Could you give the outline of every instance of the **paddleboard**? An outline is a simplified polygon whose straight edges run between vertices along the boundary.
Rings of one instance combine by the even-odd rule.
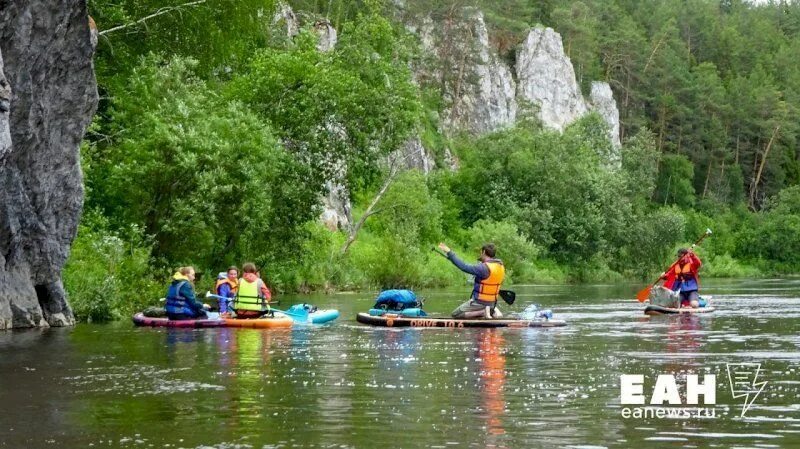
[[[679,314],[693,314],[710,313],[714,311],[714,307],[710,306],[695,308],[688,307],[680,308],[669,308],[656,305],[649,305],[644,309],[644,313],[648,315]]]
[[[170,320],[167,318],[158,318],[146,317],[141,313],[137,313],[132,317],[133,323],[137,326],[164,327],[181,328],[203,328],[226,327],[251,328],[288,328],[292,326],[294,322],[289,318],[283,317],[252,319],[218,319],[178,320]]]
[[[443,318],[421,317],[406,317],[395,314],[388,314],[381,316],[374,316],[367,313],[358,313],[356,318],[359,323],[375,326],[390,327],[431,327],[454,328],[497,328],[501,327],[518,328],[526,328],[531,327],[535,328],[558,327],[566,326],[566,322],[562,320],[531,320],[509,319],[463,319]]]

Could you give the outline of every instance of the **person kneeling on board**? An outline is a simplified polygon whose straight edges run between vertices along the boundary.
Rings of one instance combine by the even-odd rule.
[[[166,296],[166,303],[165,307],[167,315],[170,320],[203,319],[208,318],[205,310],[209,307],[197,301],[195,295],[193,285],[195,278],[195,271],[193,267],[190,266],[186,267],[182,267],[174,274]]]
[[[450,314],[454,318],[474,318],[478,317],[493,318],[499,318],[503,315],[497,307],[497,300],[500,294],[500,289],[505,276],[505,269],[502,261],[495,258],[496,248],[494,244],[488,243],[482,246],[478,264],[472,265],[467,264],[458,258],[452,250],[445,243],[440,243],[439,247],[451,262],[462,271],[475,277],[474,285],[470,299],[462,304]]]
[[[264,282],[258,275],[258,271],[256,267],[253,263],[245,263],[242,268],[244,273],[243,277],[238,281],[238,290],[233,303],[233,307],[237,318],[257,318],[270,310],[269,305],[269,301],[271,301],[271,292]]]

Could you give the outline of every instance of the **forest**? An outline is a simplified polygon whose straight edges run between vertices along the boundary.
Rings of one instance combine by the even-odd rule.
[[[798,152],[800,93],[800,3],[693,0],[472,1],[288,1],[302,25],[294,37],[272,19],[280,5],[268,0],[89,0],[89,9],[100,33],[94,60],[101,102],[80,152],[86,192],[83,217],[63,278],[77,318],[92,321],[119,319],[163,296],[168,277],[178,266],[194,265],[201,274],[198,283],[210,288],[218,272],[247,261],[258,263],[267,282],[277,293],[464,285],[464,277],[430,249],[442,240],[470,259],[484,241],[495,242],[513,283],[613,282],[650,280],[671,263],[677,248],[688,245],[710,227],[715,233],[696,250],[704,262],[701,276],[732,277],[787,276],[800,269],[800,156]],[[457,19],[465,7],[483,10],[494,50],[513,65],[514,49],[531,27],[547,26],[559,32],[582,89],[588,92],[592,79],[610,83],[620,112],[619,166],[609,166],[607,126],[595,113],[585,116],[558,133],[529,116],[506,128],[478,135],[446,128],[441,115],[450,106],[440,84],[415,78],[415,71],[433,63],[407,25],[408,17],[427,15],[435,24]],[[318,219],[333,179],[348,187],[354,222],[347,228],[332,232]],[[396,168],[396,149],[416,134],[438,165],[431,173]],[[320,51],[314,23],[324,17],[337,32],[338,40],[330,51]]]

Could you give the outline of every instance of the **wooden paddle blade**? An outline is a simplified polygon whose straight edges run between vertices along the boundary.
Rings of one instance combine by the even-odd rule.
[[[516,296],[515,292],[507,290],[500,290],[499,293],[500,297],[509,305],[513,305],[514,301],[515,303]]]
[[[652,285],[648,285],[648,286],[641,290],[637,293],[636,298],[639,302],[643,302],[648,299],[652,288]]]

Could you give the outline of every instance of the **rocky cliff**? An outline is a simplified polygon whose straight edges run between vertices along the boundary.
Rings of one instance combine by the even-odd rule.
[[[596,112],[607,122],[609,139],[615,149],[620,147],[618,110],[610,86],[598,80],[592,83],[589,98],[583,96],[569,57],[565,54],[561,36],[551,28],[536,27],[531,29],[509,58],[503,59],[492,46],[490,34],[481,11],[470,7],[453,10],[444,17],[409,17],[403,11],[403,2],[398,1],[398,19],[404,22],[408,30],[418,36],[425,57],[414,68],[416,83],[438,87],[445,107],[440,116],[440,131],[445,134],[465,131],[479,135],[514,125],[525,112],[522,108],[531,108],[543,126],[560,131],[587,113]],[[339,180],[328,180],[329,194],[323,198],[323,212],[320,219],[332,230],[347,228],[351,222],[349,193]],[[410,167],[427,173],[435,168],[434,160],[418,135],[410,138],[396,153]],[[289,38],[297,34],[300,24],[296,14],[285,4],[280,4],[272,22]],[[337,32],[326,19],[317,19],[312,26],[319,36],[318,50],[331,51],[336,44]],[[454,169],[459,164],[449,153],[445,156],[447,168]],[[608,163],[612,167],[618,165],[619,154],[610,154]]]
[[[415,69],[420,82],[439,87],[446,106],[442,121],[442,132],[467,131],[478,135],[513,125],[520,117],[522,108],[529,107],[534,109],[537,117],[545,127],[562,131],[571,123],[593,110],[600,114],[609,125],[609,138],[615,148],[619,147],[619,114],[610,88],[606,82],[594,81],[588,100],[583,96],[570,60],[565,53],[560,35],[551,28],[533,27],[513,53],[514,64],[503,60],[492,47],[483,14],[477,9],[465,8],[436,22],[430,17],[403,17],[408,29],[419,36],[423,49],[429,58]]]
[[[443,125],[446,129],[465,129],[478,133],[490,132],[509,125],[515,121],[517,112],[516,84],[509,67],[503,63],[490,47],[488,31],[481,11],[467,7],[459,16],[445,18],[441,23],[426,17],[421,20],[419,26],[409,24],[409,29],[418,35],[424,51],[431,57],[427,62],[418,66],[416,72],[420,82],[439,86],[444,100],[448,106],[444,112]]]
[[[97,105],[97,93],[92,61],[93,50],[85,0],[0,0],[0,163],[0,328],[69,325],[74,323],[73,315],[66,301],[61,272],[77,229],[82,208],[83,190],[79,159],[79,145]]]

